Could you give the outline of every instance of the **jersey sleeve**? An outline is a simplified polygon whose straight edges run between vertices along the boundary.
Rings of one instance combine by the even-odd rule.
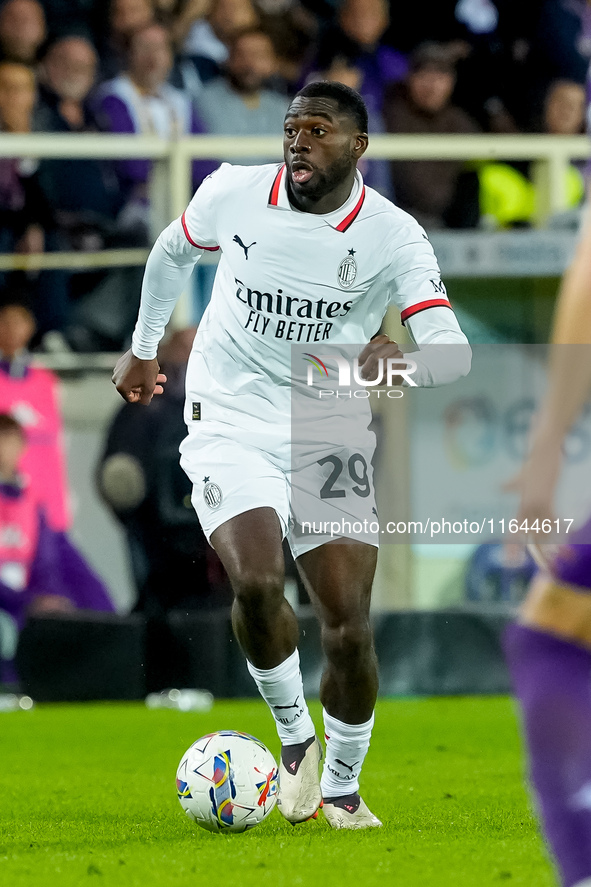
[[[216,197],[225,178],[224,169],[229,164],[223,164],[218,170],[206,178],[195,194],[185,212],[161,233],[149,255],[143,279],[139,315],[132,338],[132,352],[137,358],[149,360],[156,356],[158,346],[178,298],[188,282],[196,263],[205,251],[218,251],[216,224]]]
[[[190,245],[198,249],[210,251],[216,251],[220,248],[217,237],[216,210],[216,194],[225,177],[225,175],[230,168],[230,164],[224,163],[213,173],[206,177],[195,193],[187,208],[180,218],[183,233]]]
[[[468,374],[470,370],[472,353],[468,341],[459,324],[448,298],[433,249],[423,229],[417,223],[410,223],[401,244],[394,250],[391,267],[389,305],[394,304],[399,309],[402,323],[406,326],[410,337],[416,348],[409,356],[416,364],[413,380],[419,387],[434,387],[452,382]]]
[[[402,231],[392,252],[390,266],[389,297],[389,305],[394,305],[399,309],[403,325],[411,317],[431,307],[451,308],[445,287],[441,279],[441,272],[431,244],[424,230],[413,219]]]

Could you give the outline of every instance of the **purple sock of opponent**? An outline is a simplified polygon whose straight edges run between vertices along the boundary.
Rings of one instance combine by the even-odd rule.
[[[591,876],[591,652],[568,642],[522,625],[511,625],[505,633],[505,649],[521,710],[530,759],[530,775],[538,800],[545,833],[560,869],[564,887],[571,887]]]

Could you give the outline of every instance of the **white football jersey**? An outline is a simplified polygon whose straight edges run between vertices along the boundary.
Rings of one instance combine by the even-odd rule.
[[[365,185],[358,171],[350,198],[338,211],[322,215],[298,211],[289,202],[285,182],[285,167],[277,164],[243,167],[224,164],[201,184],[183,216],[162,233],[147,267],[139,319],[133,339],[133,351],[138,357],[151,358],[171,309],[162,306],[177,276],[175,299],[183,284],[175,268],[196,262],[203,250],[222,251],[211,301],[201,321],[189,363],[187,379],[187,422],[191,422],[191,403],[199,403],[200,418],[251,428],[254,422],[269,431],[273,424],[290,424],[291,348],[299,344],[318,354],[325,345],[366,343],[378,332],[388,306],[397,306],[415,341],[466,343],[448,300],[433,249],[422,227],[411,216]],[[430,321],[421,325],[428,335],[416,335],[412,319],[422,315]]]

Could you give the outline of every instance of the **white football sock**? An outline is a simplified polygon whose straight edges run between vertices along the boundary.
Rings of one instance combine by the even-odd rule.
[[[360,772],[369,747],[372,729],[374,722],[374,715],[365,723],[356,725],[346,724],[331,716],[324,710],[326,753],[321,781],[323,798],[334,798],[358,792]]]
[[[303,684],[300,668],[299,653],[297,649],[284,662],[274,668],[266,670],[256,668],[247,660],[248,669],[255,681],[261,695],[270,708],[275,720],[279,737],[283,745],[293,745],[304,741],[315,735],[315,728],[308,710],[304,695]]]

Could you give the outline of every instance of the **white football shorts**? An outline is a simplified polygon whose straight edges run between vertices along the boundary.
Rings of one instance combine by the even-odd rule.
[[[368,432],[363,448],[324,444],[312,448],[300,447],[294,464],[262,449],[239,440],[240,430],[218,422],[202,422],[191,427],[181,446],[181,465],[193,484],[192,502],[208,541],[217,528],[233,517],[259,507],[271,507],[276,511],[294,557],[330,541],[353,539],[378,547],[379,534],[371,461],[376,439]]]

